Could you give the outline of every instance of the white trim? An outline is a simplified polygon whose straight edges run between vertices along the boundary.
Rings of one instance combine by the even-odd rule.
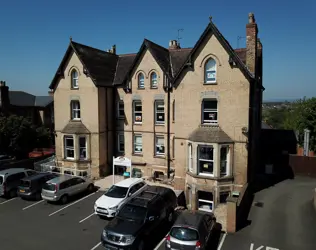
[[[124,132],[119,132],[117,135],[117,139],[118,143],[117,148],[118,152],[122,153],[125,152],[125,141]],[[122,152],[120,149],[120,137],[121,135],[123,137],[123,141],[124,149]]]
[[[80,88],[79,87],[79,74],[77,70],[75,69],[74,68],[71,72],[71,88],[76,89]],[[75,78],[73,75],[75,72],[77,75]]]
[[[143,141],[142,134],[134,134],[133,137],[133,153],[136,154],[141,154],[143,153]],[[135,147],[136,145],[141,146],[142,151],[141,149],[141,151],[135,151]],[[140,137],[141,139],[141,143],[136,143],[136,137]]]
[[[87,141],[87,137],[85,136],[80,136],[79,135],[78,140],[79,155],[78,153],[79,158],[78,156],[79,161],[82,160],[87,160],[89,158],[88,155],[88,149],[87,145],[88,145]],[[85,158],[81,158],[80,154],[81,150],[81,149],[85,149],[86,156]],[[84,148],[80,146],[80,139],[83,138],[85,139],[85,146]]]
[[[150,84],[151,88],[156,89],[158,88],[158,75],[154,70],[152,73],[151,71],[150,78]],[[152,76],[153,76],[154,73],[156,76],[155,80]],[[156,82],[154,86],[153,81],[157,81]]]
[[[165,153],[166,146],[165,148],[165,139],[164,135],[156,135],[155,138],[155,155],[157,156],[161,156],[165,155],[166,151]],[[157,147],[159,146],[163,146],[164,148],[164,153],[160,153],[157,151]],[[158,144],[158,140],[161,139],[163,140],[163,144]]]
[[[208,174],[208,173],[200,173],[198,174],[199,176],[209,176],[209,177],[214,177],[214,174]],[[213,169],[214,170],[214,169]],[[214,171],[213,172],[214,172]]]
[[[143,110],[139,111],[135,111],[136,106],[140,106],[142,110],[142,101],[140,100],[134,100],[133,103],[133,123],[136,124],[142,124],[143,116]],[[141,121],[139,122],[140,121],[136,121],[136,116],[140,116],[141,117]],[[136,105],[136,104],[140,104],[141,105]],[[136,115],[137,114],[139,115]]]
[[[194,168],[193,167],[193,147],[192,143],[188,143],[188,168],[189,172],[193,173]]]
[[[78,100],[72,100],[71,103],[71,119],[74,120],[81,120],[81,116],[80,101]]]
[[[198,144],[197,147],[197,157],[198,155],[197,162],[197,171],[198,175],[206,176],[210,176],[213,177],[214,175],[214,168],[216,167],[214,159],[214,154],[215,150],[214,146],[208,145],[204,145]],[[213,159],[214,160],[204,159],[200,157],[200,152],[201,148],[212,149]],[[200,163],[203,162],[209,162],[213,163],[213,169],[212,173],[210,172],[202,172],[200,168]]]
[[[137,77],[137,85],[139,89],[145,89],[145,75],[141,72],[140,72]],[[140,77],[141,76],[144,78],[140,79]]]
[[[231,154],[230,156],[231,152],[231,149],[229,144],[220,144],[219,147],[219,173],[220,177],[229,176],[231,172],[230,160]],[[226,153],[226,174],[222,176],[221,173],[221,148],[226,148],[229,150]]]
[[[218,124],[218,101],[215,99],[207,99],[207,98],[202,101],[202,124]],[[204,119],[204,114],[206,113],[216,113],[216,120],[208,120]],[[208,109],[204,107],[205,103],[206,102],[216,102],[216,109]]]
[[[217,75],[217,63],[215,59],[211,57],[210,58],[209,57],[205,63],[204,70],[204,83],[207,84],[216,83]],[[206,77],[207,71],[214,71],[215,76],[215,80],[207,80],[207,75]],[[208,68],[207,67],[208,63],[212,62],[210,61],[214,61],[215,65],[212,66],[214,67]]]
[[[155,111],[154,109],[155,117],[155,124],[157,125],[161,125],[165,124],[165,105],[164,100],[156,100],[155,103]],[[164,120],[162,121],[158,121],[157,118],[157,114],[163,114],[163,116]],[[158,107],[163,107],[163,111],[159,110],[158,112]]]
[[[74,136],[69,135],[65,135],[63,139],[64,156],[64,159],[68,159],[73,160],[75,159],[75,141]],[[73,147],[71,147],[67,146],[67,142],[66,144],[67,139],[72,139],[73,143]],[[67,154],[67,150],[72,150],[73,152],[74,157],[68,157]]]

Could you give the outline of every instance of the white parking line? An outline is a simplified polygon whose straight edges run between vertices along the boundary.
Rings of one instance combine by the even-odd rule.
[[[94,250],[98,248],[101,244],[101,242],[98,243],[98,244],[94,246],[91,250]]]
[[[81,223],[88,219],[94,215],[96,214],[94,213],[92,213],[92,214],[88,216],[80,221],[78,222]]]
[[[18,198],[16,197],[5,201],[1,203],[0,204],[1,205],[9,202]]]
[[[37,202],[28,206],[23,208],[22,210],[25,210],[38,204],[42,202],[44,202],[44,200],[41,200]]]
[[[165,242],[165,237],[164,237],[155,248],[154,250],[158,250],[161,245]]]
[[[72,203],[54,212],[50,214],[49,213],[49,217],[55,214],[56,214],[61,211],[81,201],[95,194],[97,192],[93,192],[95,193],[92,193]]]
[[[217,250],[221,250],[223,244],[225,240],[227,233],[225,233],[221,239],[221,240],[217,249]]]

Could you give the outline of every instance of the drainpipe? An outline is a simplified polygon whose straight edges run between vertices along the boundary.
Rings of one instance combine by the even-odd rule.
[[[167,174],[168,180],[170,177],[170,85],[168,77],[166,77],[167,85]]]

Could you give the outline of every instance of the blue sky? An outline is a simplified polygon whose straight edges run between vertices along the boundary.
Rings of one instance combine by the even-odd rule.
[[[118,53],[124,53],[137,52],[144,38],[149,39],[163,46],[168,46],[169,40],[177,38],[177,30],[183,28],[181,47],[193,47],[195,43],[207,25],[209,15],[213,16],[213,21],[233,47],[237,48],[237,36],[245,37],[245,26],[247,22],[249,12],[254,12],[259,28],[259,36],[262,40],[264,51],[264,74],[263,79],[266,89],[264,99],[287,99],[316,96],[316,1],[312,0],[289,1],[281,0],[266,0],[262,1],[244,0],[209,1],[205,0],[193,1],[172,1],[168,0],[152,1],[139,0],[129,1],[124,0],[108,1],[103,0],[85,1],[61,0],[49,1],[36,0],[28,1],[23,0],[1,1],[0,42],[0,80],[6,80],[11,90],[22,90],[38,95],[46,95],[48,87],[67,48],[70,36],[77,42],[105,50],[116,44]],[[239,47],[243,47],[245,43],[245,38],[239,41]]]

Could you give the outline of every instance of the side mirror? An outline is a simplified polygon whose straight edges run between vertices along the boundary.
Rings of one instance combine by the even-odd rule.
[[[151,216],[147,219],[150,221],[154,221],[155,219],[155,217],[153,216]]]

